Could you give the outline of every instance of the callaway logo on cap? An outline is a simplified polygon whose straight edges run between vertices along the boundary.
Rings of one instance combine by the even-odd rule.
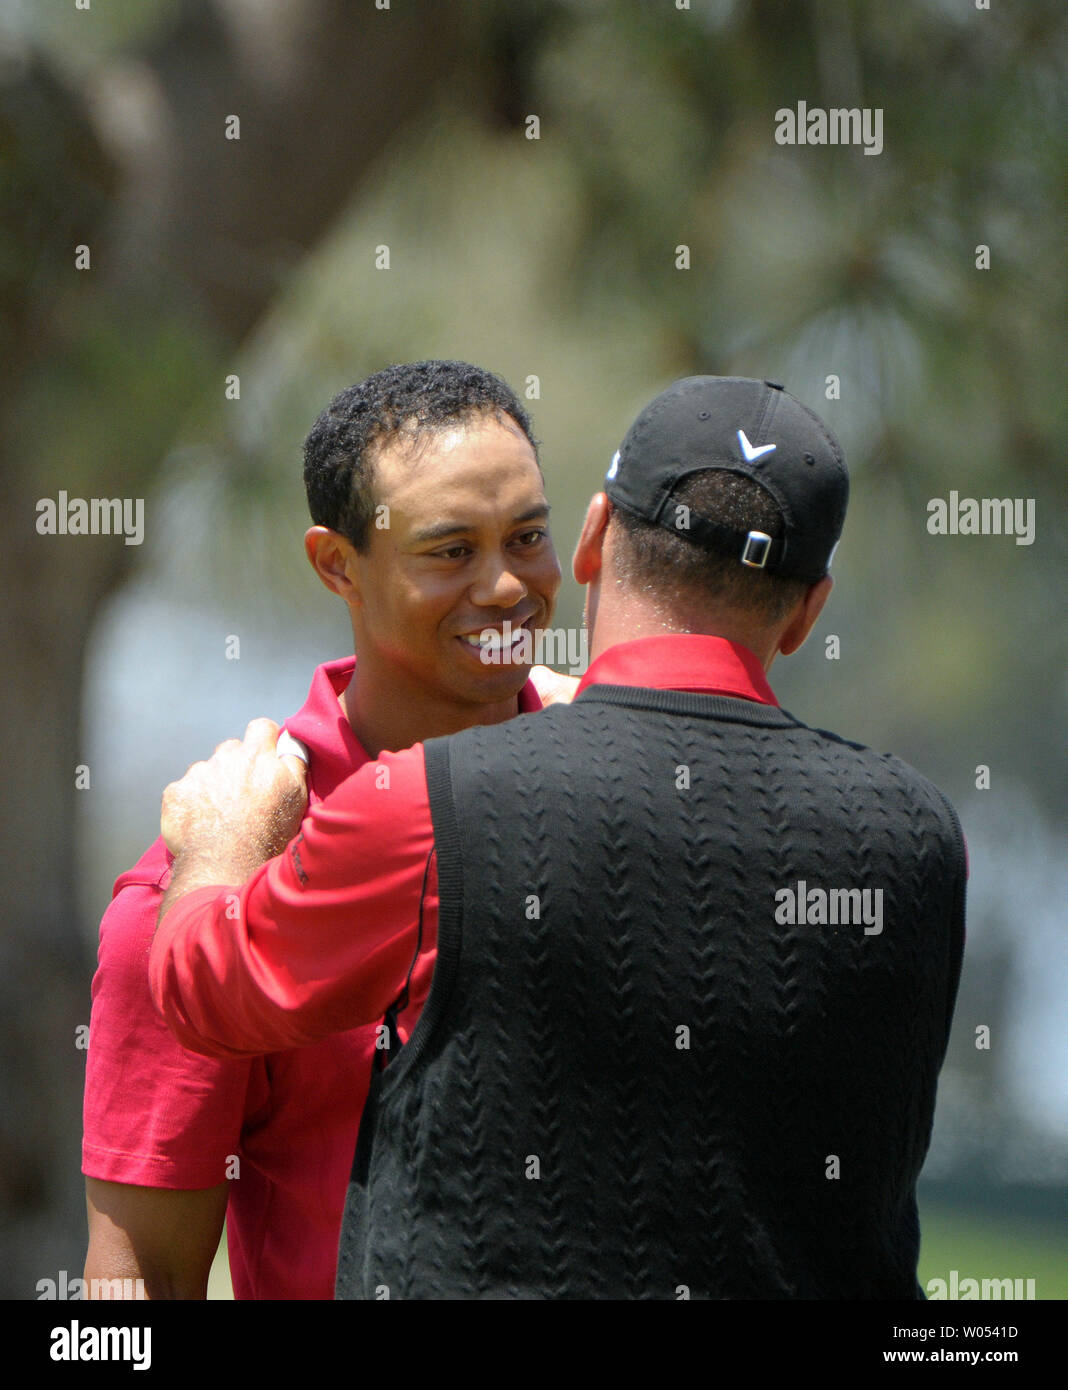
[[[744,378],[701,376],[679,380],[653,400],[635,419],[614,458],[606,479],[606,491],[613,504],[705,547],[737,557],[740,563],[814,583],[825,575],[842,529],[848,498],[848,479],[840,444],[818,417],[775,382]],[[752,478],[772,496],[783,514],[784,532],[775,539],[761,531],[739,532],[690,511],[686,529],[677,529],[671,498],[686,477],[705,470],[725,470]]]

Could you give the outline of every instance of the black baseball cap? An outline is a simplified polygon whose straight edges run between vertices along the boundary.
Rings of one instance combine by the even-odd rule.
[[[844,522],[849,490],[848,477],[840,444],[817,416],[776,382],[736,377],[697,376],[677,381],[653,400],[632,423],[607,473],[605,491],[614,505],[706,548],[737,557],[741,564],[814,583],[826,574]],[[772,496],[783,514],[784,532],[774,539],[763,532],[734,530],[671,503],[675,490],[686,477],[703,470],[723,470],[752,478]]]

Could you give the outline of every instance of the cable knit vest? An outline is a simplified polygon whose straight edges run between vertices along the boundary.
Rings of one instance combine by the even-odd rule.
[[[963,948],[965,857],[957,816],[939,791],[904,763],[804,725],[782,710],[735,698],[593,685],[574,703],[425,745],[440,890],[438,953],[430,997],[411,1039],[374,1078],[350,1186],[339,1253],[338,1298],[919,1299],[916,1183],[930,1139],[937,1076],[947,1044]]]

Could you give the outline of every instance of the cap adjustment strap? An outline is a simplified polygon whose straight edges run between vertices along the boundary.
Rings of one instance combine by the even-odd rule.
[[[681,536],[714,551],[734,557],[749,567],[774,570],[783,558],[786,547],[784,537],[773,538],[766,533],[756,530],[744,532],[712,522],[694,511],[687,509],[687,525],[681,526],[671,519],[669,512],[663,513],[658,519],[660,526],[674,534]]]
[[[766,533],[752,530],[748,534],[740,558],[742,564],[752,567],[759,568],[765,568],[772,544],[772,537]]]

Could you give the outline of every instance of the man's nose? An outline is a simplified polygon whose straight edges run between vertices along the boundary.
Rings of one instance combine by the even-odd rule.
[[[528,587],[514,571],[507,556],[502,554],[488,555],[480,566],[469,591],[472,601],[480,606],[510,609],[528,594]]]

